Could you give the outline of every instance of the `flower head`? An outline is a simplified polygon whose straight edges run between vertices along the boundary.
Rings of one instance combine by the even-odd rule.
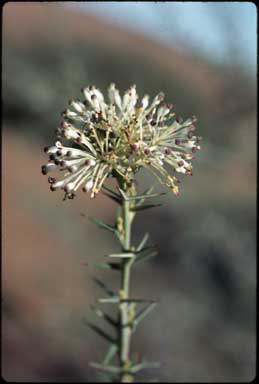
[[[148,94],[139,101],[135,85],[131,86],[122,97],[115,85],[111,84],[108,90],[108,102],[105,102],[104,97],[100,90],[93,86],[82,89],[86,101],[73,100],[69,101],[69,108],[63,112],[63,119],[56,131],[57,140],[54,146],[45,148],[45,152],[49,155],[49,162],[42,166],[42,174],[57,170],[64,171],[62,179],[48,178],[51,190],[63,189],[65,193],[65,198],[73,198],[80,185],[85,192],[91,192],[91,197],[95,196],[100,190],[107,177],[119,175],[127,182],[131,181],[138,170],[142,167],[149,169],[161,183],[169,187],[177,195],[179,194],[178,179],[167,171],[164,164],[168,164],[175,172],[192,175],[192,167],[191,162],[194,158],[194,153],[200,149],[199,142],[200,138],[194,135],[196,116],[186,120],[175,119],[172,111],[173,105],[164,102],[164,94],[160,93],[150,102]]]

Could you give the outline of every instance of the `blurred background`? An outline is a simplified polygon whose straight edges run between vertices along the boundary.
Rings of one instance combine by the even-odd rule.
[[[198,135],[203,136],[202,147],[194,164],[194,177],[181,177],[181,195],[178,199],[169,193],[161,199],[163,207],[140,213],[136,223],[134,237],[136,242],[147,229],[160,251],[159,256],[134,271],[132,286],[133,296],[159,299],[159,307],[139,328],[133,342],[133,350],[152,361],[161,361],[161,369],[155,372],[146,372],[139,380],[157,379],[161,382],[241,382],[253,380],[255,373],[256,249],[256,7],[250,2],[205,3],[155,2],[55,2],[7,2],[3,8],[3,87],[3,131],[2,140],[3,180],[2,336],[2,375],[6,381],[92,382],[96,380],[95,371],[88,366],[89,361],[101,361],[108,346],[84,325],[82,319],[88,317],[95,321],[89,307],[102,293],[94,284],[92,276],[98,276],[117,290],[118,280],[113,272],[96,270],[93,263],[103,260],[103,255],[116,249],[115,238],[88,221],[87,216],[95,216],[112,223],[116,207],[102,194],[92,201],[80,192],[75,200],[62,201],[62,194],[49,192],[46,177],[41,175],[40,167],[47,161],[42,148],[54,142],[54,133],[69,99],[81,97],[80,88],[93,83],[104,91],[114,81],[120,90],[125,90],[135,82],[140,96],[147,93],[154,97],[160,90],[165,92],[167,101],[172,102],[177,116],[198,115]],[[150,175],[142,174],[139,188],[143,190],[155,181]]]

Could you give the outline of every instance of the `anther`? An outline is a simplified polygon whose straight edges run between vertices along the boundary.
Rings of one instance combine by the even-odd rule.
[[[158,95],[158,100],[160,101],[164,100],[165,96],[163,92],[160,92]]]
[[[132,150],[135,152],[137,152],[139,148],[138,144],[136,143],[135,143],[131,145]]]
[[[49,176],[48,179],[48,183],[50,184],[54,184],[56,181],[57,180],[53,177]]]
[[[73,188],[73,183],[69,183],[64,187],[64,191],[67,193],[71,192]]]
[[[62,120],[60,124],[61,128],[65,128],[64,129],[72,126],[70,125],[72,124],[70,124],[63,120],[63,122]]]
[[[43,175],[46,175],[47,173],[47,169],[46,165],[44,165],[41,167],[41,171]]]
[[[113,131],[111,132],[110,133],[110,138],[115,138],[116,136],[116,135]]]
[[[95,165],[96,163],[96,161],[92,159],[88,159],[90,160],[86,160],[88,161],[87,165],[91,167]]]
[[[78,136],[80,137],[77,137],[76,142],[79,144],[81,144],[83,140],[82,137]]]
[[[89,180],[83,187],[83,189],[82,187],[83,192],[89,192],[93,186],[94,184],[92,180]]]
[[[66,167],[67,163],[65,160],[61,160],[59,163],[60,166],[62,167]]]

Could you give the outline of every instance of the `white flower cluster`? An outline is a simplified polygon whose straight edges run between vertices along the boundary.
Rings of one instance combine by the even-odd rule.
[[[144,96],[139,103],[135,85],[131,86],[122,97],[115,85],[111,84],[108,90],[109,103],[105,102],[103,94],[93,85],[82,90],[86,101],[73,100],[69,102],[70,108],[63,112],[63,119],[56,132],[58,141],[51,147],[44,149],[49,156],[49,162],[42,166],[42,173],[46,174],[51,171],[58,170],[65,172],[61,180],[49,176],[50,190],[63,189],[66,197],[73,198],[77,189],[82,186],[84,192],[91,192],[91,197],[95,196],[100,190],[106,178],[111,175],[116,176],[120,175],[126,182],[130,182],[136,172],[142,167],[149,169],[158,179],[162,183],[169,187],[177,195],[179,194],[178,179],[174,176],[169,174],[165,167],[166,162],[174,171],[188,175],[192,175],[192,167],[191,162],[194,158],[194,152],[200,149],[199,142],[200,138],[193,135],[196,118],[194,117],[185,121],[175,119],[171,104],[164,103],[164,93],[159,93],[150,103],[148,94]]]

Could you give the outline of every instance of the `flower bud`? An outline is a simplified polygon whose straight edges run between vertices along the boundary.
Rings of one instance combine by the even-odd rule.
[[[56,181],[57,180],[53,177],[49,176],[48,179],[48,183],[51,184],[55,183]]]
[[[147,95],[145,95],[142,100],[141,103],[141,107],[144,109],[146,109],[149,103],[149,96]]]
[[[64,190],[67,194],[68,193],[72,191],[74,187],[74,183],[73,182],[69,182],[71,183],[66,184],[64,188]]]
[[[83,190],[84,192],[88,192],[92,189],[93,185],[94,185],[93,180],[89,180],[89,182],[88,180],[84,186],[83,185]]]
[[[136,143],[132,144],[131,143],[131,147],[134,152],[137,152],[139,148],[139,145]]]
[[[85,163],[85,165],[86,165],[90,167],[92,167],[96,165],[96,161],[92,159],[87,159]]]

